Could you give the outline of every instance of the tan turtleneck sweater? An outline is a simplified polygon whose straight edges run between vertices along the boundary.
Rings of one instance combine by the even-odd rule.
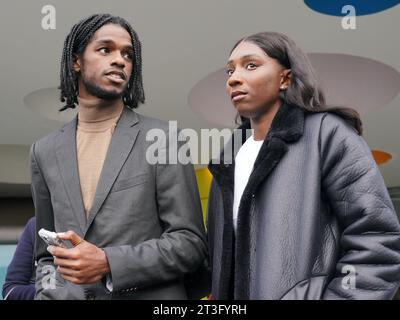
[[[118,103],[105,105],[103,101],[98,99],[88,99],[78,98],[79,105],[77,131],[76,137],[78,169],[82,196],[86,217],[88,217],[96,190],[107,152],[114,130],[123,110],[123,103]]]

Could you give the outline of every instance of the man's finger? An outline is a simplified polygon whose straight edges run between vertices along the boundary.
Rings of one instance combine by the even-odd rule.
[[[64,233],[59,233],[57,234],[60,239],[63,240],[67,240],[71,242],[74,247],[78,245],[82,242],[84,241],[78,234],[71,230],[68,231]]]
[[[70,249],[63,248],[56,246],[49,246],[47,249],[52,255],[58,258],[70,259],[74,259],[74,253],[70,251],[72,250]]]
[[[75,284],[82,284],[81,281],[74,277],[73,277],[66,275],[60,273],[62,278]]]
[[[76,266],[76,262],[75,260],[59,258],[60,257],[55,257],[54,262],[54,264],[60,267],[68,268],[74,270],[78,270],[80,269]]]
[[[77,271],[73,270],[69,268],[58,267],[57,269],[57,273],[58,272],[62,275],[68,276],[71,277],[77,277]]]

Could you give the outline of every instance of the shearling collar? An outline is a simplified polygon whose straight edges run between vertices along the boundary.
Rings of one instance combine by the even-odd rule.
[[[270,130],[261,148],[255,164],[256,167],[263,159],[266,153],[267,141],[274,137],[282,140],[288,143],[292,143],[298,141],[303,134],[305,114],[303,110],[298,107],[283,103],[274,117]],[[246,121],[243,125],[242,124],[234,134],[221,152],[219,159],[210,161],[208,168],[211,172],[218,182],[218,177],[226,177],[234,173],[234,159],[238,150],[234,148],[236,142],[235,137],[241,134],[240,146],[244,143],[248,137],[248,133],[245,129],[251,129],[250,122]],[[223,163],[227,147],[231,149],[232,158],[230,163],[226,164]],[[233,182],[233,180],[228,182]]]

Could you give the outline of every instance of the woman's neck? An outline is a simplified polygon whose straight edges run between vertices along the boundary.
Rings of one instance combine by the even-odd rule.
[[[251,127],[254,131],[254,137],[255,141],[264,140],[270,129],[272,123],[275,116],[282,104],[282,100],[278,100],[275,104],[268,108],[268,111],[258,117],[252,118],[250,120]]]
[[[99,122],[107,120],[116,117],[121,113],[124,106],[123,101],[119,99],[111,101],[108,101],[93,97],[87,98],[78,97],[78,106],[79,104],[78,113],[78,120],[84,122]]]

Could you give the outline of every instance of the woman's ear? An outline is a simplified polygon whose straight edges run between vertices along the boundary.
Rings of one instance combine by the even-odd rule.
[[[81,60],[80,56],[79,56],[76,54],[74,54],[73,59],[73,67],[75,72],[79,73],[81,70]]]
[[[291,69],[286,69],[282,71],[281,78],[280,87],[282,90],[286,90],[290,84],[291,80],[291,74],[292,76]]]

